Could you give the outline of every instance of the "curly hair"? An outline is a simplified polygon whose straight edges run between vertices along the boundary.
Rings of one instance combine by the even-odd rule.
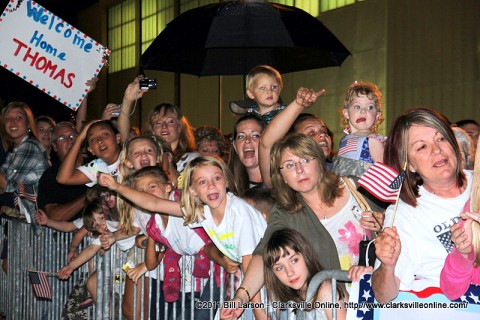
[[[378,86],[373,83],[369,82],[354,81],[347,90],[345,97],[343,106],[339,109],[340,113],[340,123],[341,127],[345,128],[349,127],[349,121],[343,114],[343,109],[348,109],[351,104],[355,98],[361,95],[365,95],[369,99],[373,101],[377,109],[378,117],[370,129],[373,133],[378,133],[378,129],[380,125],[384,119],[382,112],[383,101],[382,98],[382,94]]]
[[[217,145],[221,155],[222,150],[223,151],[225,143],[225,139],[222,133],[219,129],[212,126],[206,125],[205,125],[198,127],[194,132],[195,142],[198,149],[202,140],[207,139],[205,140],[211,141],[217,144]]]

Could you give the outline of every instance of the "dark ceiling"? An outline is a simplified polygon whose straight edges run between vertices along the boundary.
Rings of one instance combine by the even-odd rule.
[[[0,107],[3,108],[3,106],[12,101],[18,100],[26,102],[32,109],[36,117],[40,115],[48,115],[57,121],[67,120],[71,119],[72,111],[57,101],[41,91],[35,88],[26,82],[0,66]],[[74,26],[77,27],[77,13],[98,1],[99,0],[38,0],[36,2]],[[0,0],[0,12],[3,12],[10,0]]]

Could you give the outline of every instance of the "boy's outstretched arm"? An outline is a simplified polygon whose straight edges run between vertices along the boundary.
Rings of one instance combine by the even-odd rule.
[[[110,190],[115,191],[139,207],[152,212],[160,212],[171,215],[182,217],[183,215],[179,202],[162,199],[151,194],[133,189],[118,183],[114,177],[108,174],[103,173],[99,173],[98,182],[100,185],[108,187]]]
[[[65,221],[59,221],[51,219],[48,218],[46,214],[43,210],[39,209],[37,213],[34,215],[34,219],[36,220],[39,225],[46,225],[46,226],[59,231],[66,232],[71,232],[76,230],[77,228],[73,222]]]
[[[85,227],[82,227],[75,233],[69,246],[69,249],[67,257],[67,261],[70,262],[77,256],[76,251],[82,241],[88,233],[88,232]]]
[[[69,278],[73,272],[75,270],[95,256],[100,249],[100,245],[92,244],[86,248],[74,259],[65,266],[58,271],[57,275],[59,279],[65,280]]]

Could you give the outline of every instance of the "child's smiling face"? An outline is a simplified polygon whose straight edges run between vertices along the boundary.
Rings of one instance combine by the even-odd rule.
[[[190,191],[191,195],[199,198],[201,202],[207,205],[212,211],[212,213],[216,211],[223,214],[225,210],[226,202],[226,191],[227,187],[223,171],[219,167],[212,165],[202,165],[195,168],[192,173]]]
[[[155,147],[152,141],[145,139],[135,139],[137,140],[130,142],[126,163],[127,166],[136,170],[139,170],[144,167],[151,166],[155,166],[157,163],[158,151]]]
[[[98,233],[102,234],[108,231],[107,227],[106,222],[105,214],[102,212],[93,212],[93,218],[94,224],[93,222],[93,227]]]

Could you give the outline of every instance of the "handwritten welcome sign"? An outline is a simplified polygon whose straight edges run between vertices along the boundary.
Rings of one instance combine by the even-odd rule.
[[[49,95],[74,111],[78,108],[88,92],[88,88],[85,84],[87,80],[97,76],[105,63],[110,51],[69,24],[35,2],[28,0],[11,0],[0,17],[0,65]]]

